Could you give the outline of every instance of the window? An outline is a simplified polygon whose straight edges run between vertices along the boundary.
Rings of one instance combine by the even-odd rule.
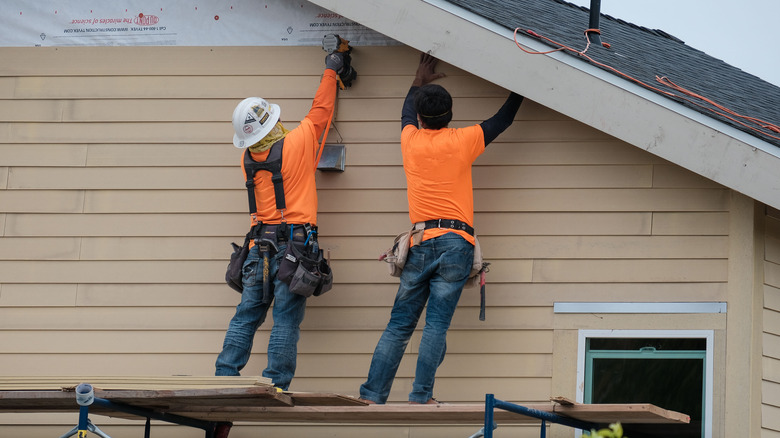
[[[640,438],[652,432],[653,436],[666,435],[680,437],[711,437],[712,375],[712,364],[711,355],[712,333],[695,331],[656,332],[652,331],[582,331],[580,335],[581,351],[580,357],[581,361],[578,400],[584,403],[649,403],[667,409],[691,415],[691,423],[686,426],[675,425],[672,433],[665,433],[669,426],[659,425],[635,427],[624,423],[625,434],[632,438]]]

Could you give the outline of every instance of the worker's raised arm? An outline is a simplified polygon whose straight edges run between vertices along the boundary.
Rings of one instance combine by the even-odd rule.
[[[313,100],[312,106],[306,117],[312,121],[318,137],[322,134],[334,109],[337,92],[337,79],[338,71],[344,67],[343,53],[334,53],[326,56],[325,60],[326,68],[323,73],[320,84]]]
[[[479,124],[483,130],[485,147],[494,140],[505,130],[511,125],[523,100],[524,97],[512,92],[503,105],[495,115]]]

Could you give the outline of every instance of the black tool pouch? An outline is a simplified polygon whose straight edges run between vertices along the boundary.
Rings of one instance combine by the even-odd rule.
[[[332,288],[333,276],[327,260],[323,256],[323,250],[312,252],[310,247],[301,242],[289,242],[279,266],[278,278],[288,284],[290,292],[307,297],[321,295],[328,291]]]
[[[233,249],[226,271],[225,278],[227,285],[237,292],[241,293],[243,292],[242,271],[243,266],[247,258],[249,251],[250,235],[252,231],[250,230],[245,239],[243,246],[238,246],[235,242],[230,242]]]

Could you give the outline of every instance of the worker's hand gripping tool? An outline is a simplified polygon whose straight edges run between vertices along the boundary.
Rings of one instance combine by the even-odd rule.
[[[349,41],[336,34],[327,34],[322,41],[322,48],[330,55],[336,53],[341,53],[343,58],[343,66],[337,71],[338,75],[340,88],[344,89],[351,86],[352,81],[356,79],[357,73],[351,65],[351,58],[350,54],[352,49],[349,45]]]

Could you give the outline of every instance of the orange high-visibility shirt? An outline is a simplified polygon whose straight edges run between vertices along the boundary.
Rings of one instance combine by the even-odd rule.
[[[315,178],[317,164],[318,142],[334,109],[336,97],[336,73],[331,69],[325,69],[310,111],[297,127],[293,129],[285,136],[282,157],[282,172],[286,206],[284,218],[287,223],[296,224],[309,223],[316,226],[318,203]],[[270,172],[258,171],[254,177],[257,214],[257,220],[264,223],[277,224],[281,222],[282,216],[276,207],[273,185]],[[252,158],[258,161],[265,161],[271,149],[258,153],[252,153]],[[242,170],[246,179],[246,173],[242,160]]]
[[[445,128],[437,130],[419,129],[413,125],[407,125],[402,129],[401,142],[404,168],[407,180],[407,192],[410,220],[414,223],[435,219],[456,219],[473,226],[473,192],[471,168],[473,161],[485,151],[484,136],[481,126],[477,125],[464,128]],[[459,230],[433,228],[424,231],[423,240],[434,238],[449,232],[455,232],[471,243],[475,243],[473,236]]]

